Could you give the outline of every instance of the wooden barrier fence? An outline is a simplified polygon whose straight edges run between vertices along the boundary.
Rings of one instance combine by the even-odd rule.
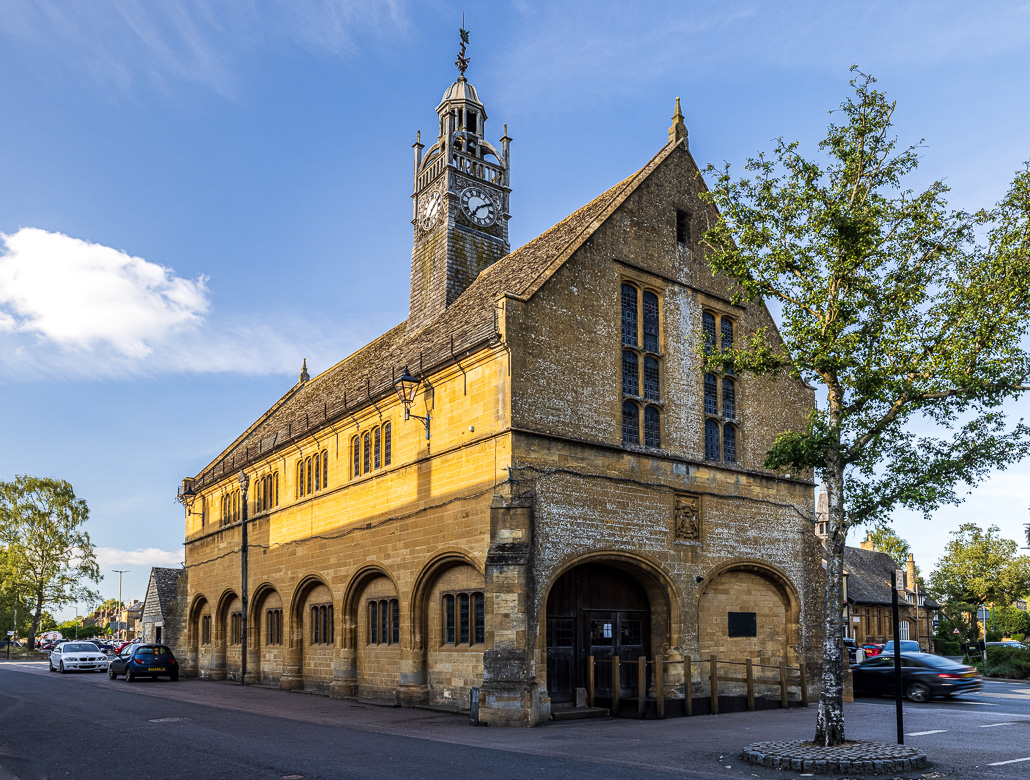
[[[636,667],[637,685],[637,711],[639,717],[644,718],[647,695],[648,666],[652,670],[657,695],[655,700],[658,719],[665,717],[664,683],[666,666],[683,663],[684,704],[687,717],[693,715],[692,681],[694,664],[698,666],[699,681],[705,678],[701,675],[701,664],[708,664],[710,710],[713,715],[719,714],[719,682],[744,683],[748,711],[755,711],[756,686],[779,687],[780,708],[788,707],[788,690],[798,687],[801,706],[808,707],[807,672],[803,662],[797,667],[789,667],[782,659],[778,665],[755,664],[750,658],[743,661],[721,661],[713,654],[694,663],[689,657],[681,661],[649,660],[643,657],[630,661],[622,661],[618,656],[601,660],[590,655],[587,673],[587,695],[589,707],[595,706],[596,681],[596,666],[610,664],[612,685],[611,692],[613,716],[617,713],[620,700],[621,672],[626,667]],[[743,677],[725,674],[726,667],[743,667]],[[774,670],[776,677],[762,677],[763,670]]]

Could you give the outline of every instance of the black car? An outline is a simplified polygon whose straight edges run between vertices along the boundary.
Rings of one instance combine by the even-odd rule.
[[[173,681],[178,680],[179,668],[173,653],[167,646],[156,644],[141,644],[125,648],[122,653],[109,659],[108,674],[110,680],[124,674],[126,681],[131,682],[141,677],[152,677],[167,676]]]
[[[961,664],[941,656],[919,652],[908,652],[901,655],[902,688],[907,698],[915,702],[924,702],[934,697],[948,697],[983,689],[981,675],[972,667]],[[852,667],[854,692],[858,694],[881,695],[895,693],[894,655],[878,655]]]

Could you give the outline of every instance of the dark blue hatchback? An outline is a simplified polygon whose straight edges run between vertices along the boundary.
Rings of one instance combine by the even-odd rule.
[[[141,677],[152,677],[167,676],[173,681],[178,680],[179,668],[173,653],[167,646],[156,644],[141,644],[126,649],[123,653],[111,659],[109,663],[108,673],[109,679],[115,679],[120,675],[124,675],[126,680],[131,682]]]

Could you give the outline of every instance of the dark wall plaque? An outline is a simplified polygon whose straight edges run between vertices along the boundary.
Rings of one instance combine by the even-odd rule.
[[[755,612],[728,612],[728,637],[757,637],[757,621]]]

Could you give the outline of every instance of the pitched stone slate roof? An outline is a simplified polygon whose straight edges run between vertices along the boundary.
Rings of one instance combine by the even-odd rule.
[[[848,576],[847,582],[848,600],[854,603],[885,605],[892,605],[891,584],[891,573],[901,568],[888,553],[847,546],[844,552],[844,569]],[[924,595],[924,607],[931,609],[939,608],[938,604],[928,596]],[[914,589],[904,589],[913,594]]]
[[[155,607],[159,610],[159,614],[163,616],[168,614],[170,606],[177,596],[178,579],[185,570],[159,567],[153,567],[144,602],[143,613],[149,615],[156,615]]]
[[[682,143],[671,141],[646,165],[519,249],[503,257],[480,274],[458,299],[423,329],[408,333],[407,320],[309,381],[298,383],[196,476],[198,488],[239,471],[244,465],[333,421],[340,420],[384,396],[392,395],[395,378],[406,365],[414,375],[427,374],[499,339],[497,301],[506,294],[521,299],[529,299],[658,166]]]

